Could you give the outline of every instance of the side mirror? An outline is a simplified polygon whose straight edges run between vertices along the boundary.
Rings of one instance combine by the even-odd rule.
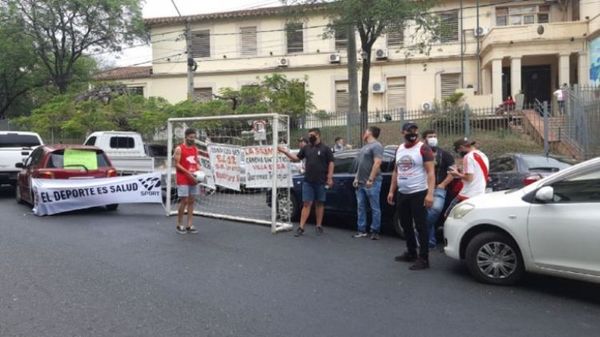
[[[20,162],[18,163],[16,163],[15,166],[17,168],[23,169],[25,167],[24,164],[25,163]]]
[[[544,186],[537,191],[535,195],[535,199],[539,201],[545,202],[549,202],[554,200],[554,191],[552,187],[550,186]]]

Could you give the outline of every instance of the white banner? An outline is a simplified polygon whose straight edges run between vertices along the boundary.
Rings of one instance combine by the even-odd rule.
[[[244,148],[246,170],[246,187],[251,188],[272,188],[273,170],[273,165],[272,161],[273,157],[273,146],[249,146]],[[277,154],[277,171],[278,179],[277,183],[278,187],[291,187],[292,181],[289,166],[289,160],[283,154]]]
[[[114,204],[131,203],[162,203],[161,182],[161,173],[151,173],[148,174],[107,178],[83,179],[32,179],[32,185],[35,200],[34,213],[40,216],[75,210]]]
[[[214,178],[215,184],[233,190],[240,191],[240,166],[242,153],[242,149],[237,146],[210,143],[208,146],[208,150]]]

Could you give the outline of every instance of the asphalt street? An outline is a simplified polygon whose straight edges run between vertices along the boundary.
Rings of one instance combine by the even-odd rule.
[[[406,265],[393,261],[393,256],[402,252],[404,242],[391,236],[378,241],[352,239],[350,230],[327,228],[323,236],[317,237],[311,227],[304,238],[294,238],[291,233],[272,235],[266,227],[197,217],[198,235],[178,235],[174,230],[174,218],[166,218],[161,207],[149,205],[122,205],[115,213],[97,209],[47,217],[35,217],[26,206],[16,204],[12,194],[0,192],[0,336],[54,337],[85,336],[142,336],[146,337],[207,336],[462,336],[485,337],[504,336],[599,336],[600,327],[600,285],[532,275],[517,287],[497,287],[475,283],[461,265],[437,251],[431,255],[432,270],[411,272]]]

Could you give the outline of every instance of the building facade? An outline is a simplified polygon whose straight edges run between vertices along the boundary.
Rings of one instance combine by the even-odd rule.
[[[408,26],[390,32],[380,37],[373,48],[369,110],[422,109],[433,102],[442,100],[457,90],[463,90],[468,104],[475,107],[495,107],[508,97],[523,92],[526,102],[551,100],[553,91],[562,84],[590,84],[595,64],[590,48],[600,37],[600,5],[597,0],[549,1],[503,1],[445,0],[432,10],[441,18],[445,30],[427,51],[413,50],[414,27]],[[192,33],[192,54],[197,67],[194,73],[194,94],[200,100],[210,99],[224,87],[236,89],[257,83],[259,79],[272,73],[281,73],[292,79],[300,79],[314,95],[313,102],[319,110],[343,112],[348,106],[346,39],[342,33],[323,39],[324,28],[330,23],[330,17],[316,7],[307,11],[307,19],[300,23],[290,23],[283,7],[176,17],[145,19],[151,33],[152,53],[152,73],[143,83],[145,96],[161,96],[174,103],[187,99],[187,63],[185,29],[188,22]]]

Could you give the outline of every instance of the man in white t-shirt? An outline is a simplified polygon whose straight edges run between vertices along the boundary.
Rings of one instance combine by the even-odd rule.
[[[463,168],[461,173],[455,166],[448,172],[455,177],[461,179],[463,183],[463,187],[456,198],[452,202],[448,208],[448,212],[457,204],[462,201],[472,198],[485,193],[488,178],[489,168],[489,161],[487,156],[476,148],[476,142],[465,138],[457,140],[454,144],[454,149],[463,159]]]
[[[558,105],[559,111],[562,115],[564,112],[564,105],[565,107],[564,101],[565,95],[565,91],[567,87],[567,86],[566,82],[562,87],[557,89],[553,94],[555,97]]]

